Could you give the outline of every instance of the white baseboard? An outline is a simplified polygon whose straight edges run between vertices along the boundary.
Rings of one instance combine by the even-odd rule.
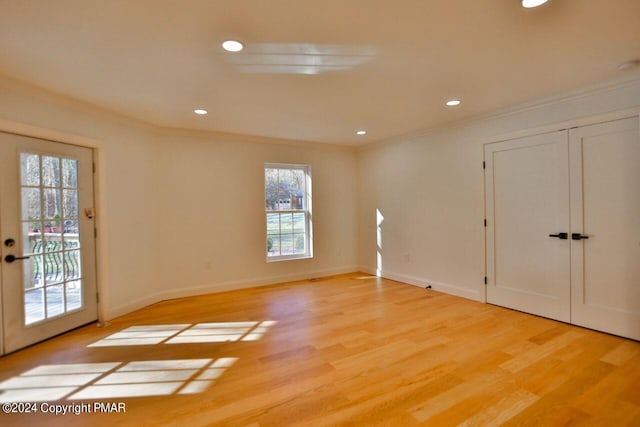
[[[431,284],[432,289],[441,292],[480,302],[485,302],[484,294],[481,289],[475,290],[428,279],[384,270],[380,275],[384,278],[423,288]],[[376,274],[376,270],[370,267],[360,265],[359,270],[371,274]]]
[[[359,266],[352,265],[300,273],[243,280],[222,282],[186,288],[182,288],[164,291],[160,291],[136,300],[117,306],[105,310],[105,320],[109,320],[126,314],[164,300],[194,296],[255,287],[265,286],[280,283],[301,280],[306,280],[314,278],[357,272],[359,271]]]

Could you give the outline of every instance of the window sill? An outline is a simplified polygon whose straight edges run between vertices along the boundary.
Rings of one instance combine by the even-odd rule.
[[[294,256],[276,257],[271,257],[266,259],[266,263],[270,263],[288,261],[302,260],[307,259],[312,259],[314,255],[302,255],[298,256]]]

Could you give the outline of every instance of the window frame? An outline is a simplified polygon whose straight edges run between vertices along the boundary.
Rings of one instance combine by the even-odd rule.
[[[303,164],[273,163],[267,162],[264,164],[263,175],[264,179],[263,184],[263,189],[264,201],[263,199],[264,213],[265,238],[264,242],[265,258],[267,263],[276,262],[287,261],[313,258],[312,206],[312,190],[311,166]],[[269,255],[268,246],[269,232],[267,219],[269,214],[282,214],[285,213],[304,213],[305,217],[305,253],[271,256]],[[275,210],[267,209],[267,182],[266,173],[267,169],[302,170],[305,176],[303,203],[303,209],[283,209]],[[278,236],[283,235],[280,229]]]

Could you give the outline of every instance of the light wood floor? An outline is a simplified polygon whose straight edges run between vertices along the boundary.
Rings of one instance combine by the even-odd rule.
[[[67,384],[59,404],[95,402],[91,400],[69,400],[93,394],[98,402],[125,402],[126,414],[85,413],[80,415],[0,415],[0,426],[77,425],[287,426],[344,425],[356,426],[537,425],[544,426],[567,425],[640,426],[640,343],[501,308],[360,274],[354,274],[163,302],[112,321],[106,328],[90,325],[0,359],[0,400],[31,386],[34,393]],[[125,393],[141,393],[143,397],[117,397]],[[77,372],[95,372],[87,376]]]

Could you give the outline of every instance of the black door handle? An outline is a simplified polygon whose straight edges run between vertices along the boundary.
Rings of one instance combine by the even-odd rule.
[[[568,233],[564,232],[559,232],[561,233],[553,234],[549,234],[549,237],[556,237],[562,240],[564,240],[568,239]]]
[[[572,233],[572,240],[576,240],[589,239],[589,237],[587,236],[582,235],[581,233]]]
[[[29,256],[17,257],[13,255],[9,254],[11,255],[6,255],[4,259],[7,263],[11,263],[17,260],[29,259],[30,258]]]

